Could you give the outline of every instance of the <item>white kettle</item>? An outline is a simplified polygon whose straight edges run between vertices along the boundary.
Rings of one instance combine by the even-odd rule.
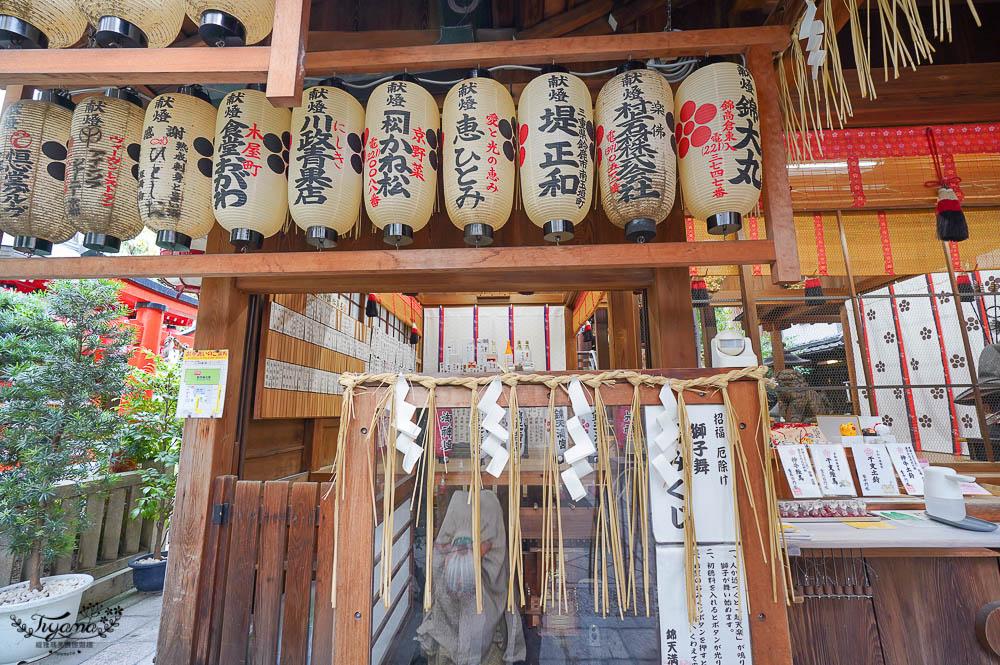
[[[924,470],[924,488],[926,511],[929,516],[952,522],[961,522],[966,516],[965,503],[960,483],[967,483],[976,482],[974,477],[957,474],[955,470],[947,467],[928,466]]]

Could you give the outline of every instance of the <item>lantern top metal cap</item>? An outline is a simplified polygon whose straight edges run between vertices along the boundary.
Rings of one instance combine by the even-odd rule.
[[[646,63],[642,61],[629,59],[621,64],[616,69],[616,74],[621,74],[632,70],[643,69],[647,69]]]
[[[197,84],[181,85],[176,92],[179,94],[184,94],[192,96],[202,100],[211,104],[212,102],[211,97],[207,91],[201,86]]]
[[[54,103],[67,109],[73,111],[76,105],[73,101],[68,91],[63,89],[57,89],[46,89],[37,91],[35,98],[40,101],[45,101]]]
[[[142,107],[142,101],[138,94],[135,90],[129,87],[110,87],[105,90],[105,96],[124,100],[137,106]]]
[[[347,87],[343,79],[336,76],[332,76],[324,79],[315,84],[317,86],[323,86],[332,87],[347,91]],[[314,85],[309,87],[315,87]]]

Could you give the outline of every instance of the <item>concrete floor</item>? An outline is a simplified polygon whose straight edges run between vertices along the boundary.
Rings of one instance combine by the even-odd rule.
[[[141,593],[134,590],[108,600],[102,605],[109,606],[121,606],[124,610],[117,627],[108,636],[87,639],[81,648],[66,648],[35,662],[39,665],[153,665],[161,611],[162,595]]]

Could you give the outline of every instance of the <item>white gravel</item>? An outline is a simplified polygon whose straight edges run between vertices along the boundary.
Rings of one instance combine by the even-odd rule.
[[[142,559],[133,562],[138,565],[146,565],[166,561],[166,556],[158,560],[151,556],[149,556]]]
[[[42,590],[28,590],[28,582],[23,582],[12,588],[0,592],[0,607],[10,604],[17,604],[60,595],[68,593],[89,582],[86,578],[78,578],[43,582]]]

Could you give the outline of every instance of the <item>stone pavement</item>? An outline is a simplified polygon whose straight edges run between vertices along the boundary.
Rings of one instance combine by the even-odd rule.
[[[117,627],[105,637],[88,638],[81,648],[67,648],[35,662],[39,665],[153,665],[160,618],[162,599],[160,594],[140,593],[132,590],[104,602],[102,606],[121,606],[124,610]]]

